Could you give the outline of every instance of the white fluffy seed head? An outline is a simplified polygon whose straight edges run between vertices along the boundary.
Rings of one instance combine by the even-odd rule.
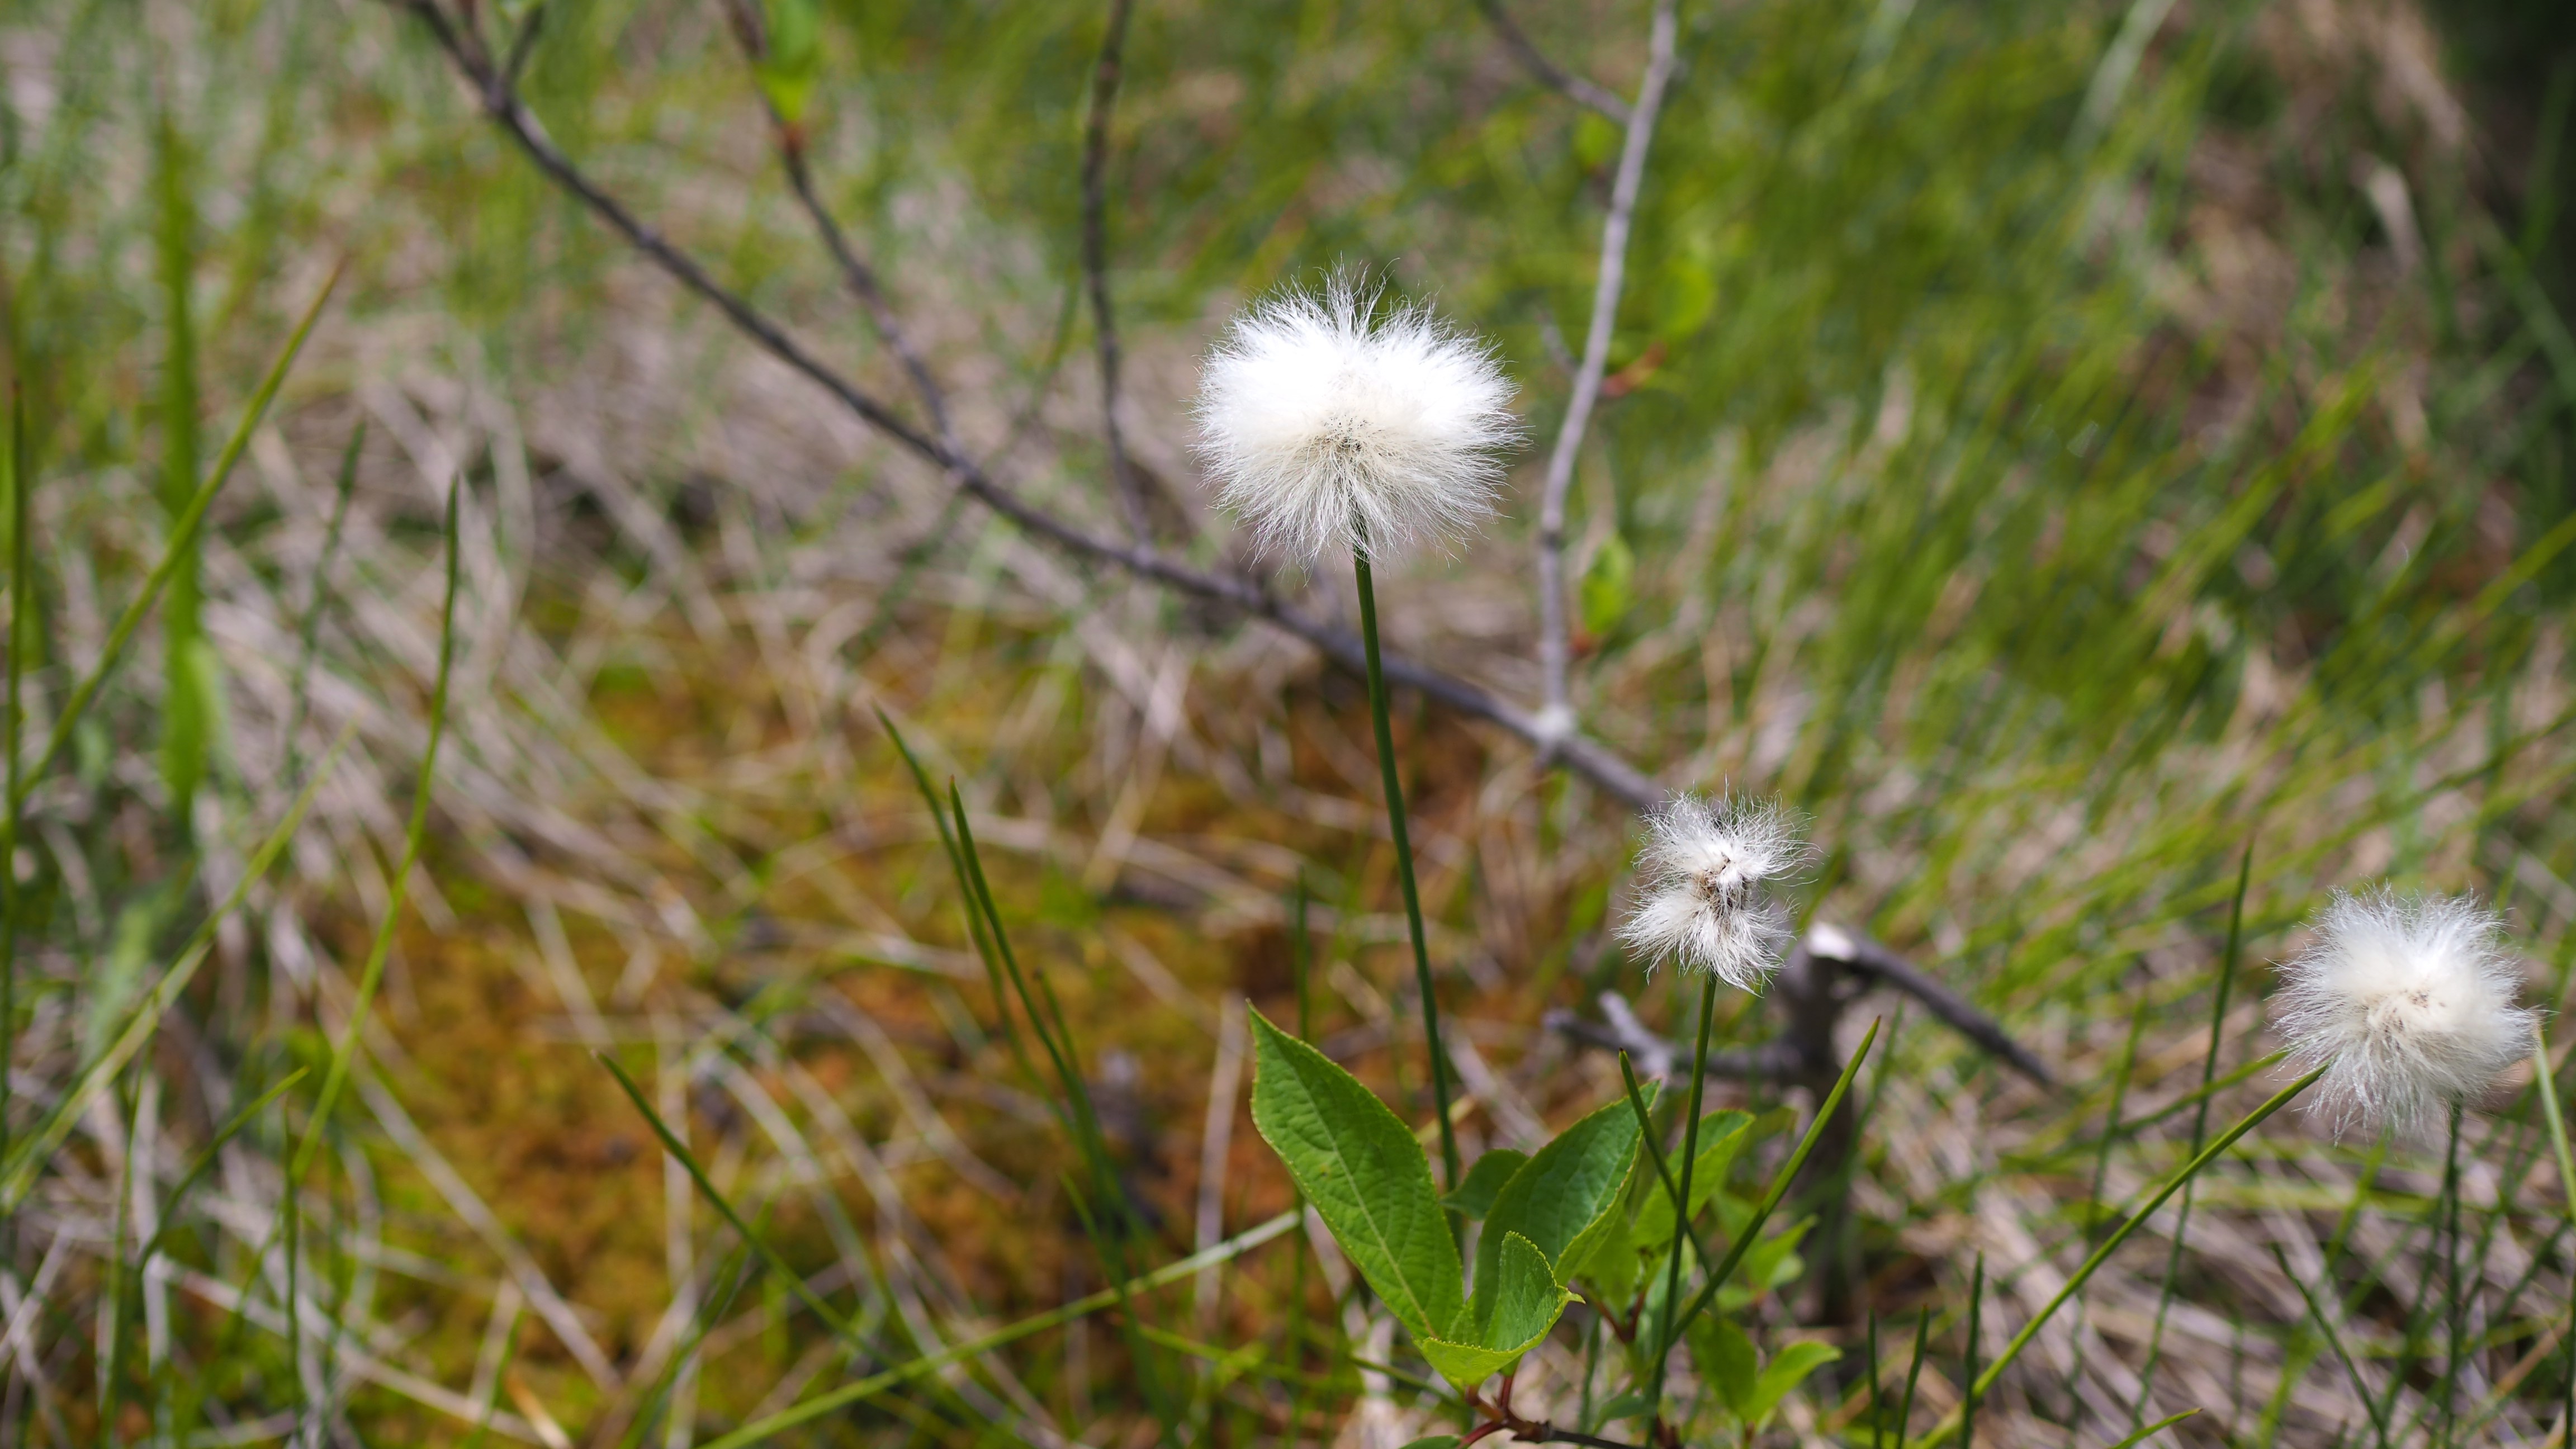
[[[2503,946],[2504,920],[2471,896],[2400,896],[2383,887],[2361,893],[2337,892],[2315,922],[2311,944],[2281,967],[2284,983],[2273,1018],[2301,1071],[2331,1064],[2308,1105],[2342,1129],[2351,1125],[2417,1127],[2441,1108],[2480,1096],[2530,1050],[2537,1014],[2516,1005],[2521,972]]]
[[[1711,972],[1742,990],[1759,991],[1791,937],[1787,914],[1762,888],[1807,864],[1814,852],[1800,836],[1798,817],[1773,802],[1721,795],[1714,801],[1683,794],[1648,816],[1649,837],[1639,857],[1641,895],[1619,936],[1624,946],[1653,965],[1671,956],[1688,969]]]
[[[1498,455],[1523,435],[1509,404],[1514,394],[1490,347],[1413,303],[1380,310],[1378,290],[1346,275],[1329,281],[1320,295],[1288,290],[1257,303],[1236,317],[1205,362],[1197,415],[1204,433],[1200,451],[1223,483],[1221,502],[1249,524],[1262,546],[1312,564],[1328,553],[1363,549],[1377,560],[1422,542],[1450,540],[1490,511],[1503,474]]]

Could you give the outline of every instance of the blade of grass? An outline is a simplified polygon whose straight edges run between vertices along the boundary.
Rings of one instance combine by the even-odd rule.
[[[762,1235],[758,1234],[707,1176],[695,1157],[663,1121],[625,1070],[605,1051],[593,1051],[594,1059],[607,1069],[668,1152],[680,1164],[703,1196],[762,1260],[779,1281],[839,1337],[864,1351],[869,1347],[842,1315],[814,1292],[801,1273],[795,1270]]]
[[[234,911],[282,853],[355,730],[353,725],[341,737],[286,813],[248,860],[240,881],[193,932],[155,987],[131,1010],[114,1039],[81,1072],[34,1132],[18,1145],[0,1185],[0,1219],[11,1215],[24,1200],[41,1170],[100,1087],[115,1076],[157,1028],[162,1015],[183,991],[210,950],[217,925]]]
[[[715,1440],[704,1449],[741,1449],[956,1363],[1119,1304],[1132,1297],[1191,1277],[1204,1268],[1225,1263],[1292,1230],[1300,1216],[1293,1211],[1281,1214],[1210,1249],[997,1330],[952,1345],[946,1349],[814,1397]]]
[[[233,469],[332,292],[341,271],[336,265],[261,383],[212,468],[180,514],[173,521],[162,552],[140,591],[127,605],[108,632],[97,661],[70,691],[41,751],[11,791],[11,803],[19,807],[67,745],[72,733],[122,658],[124,648],[192,551],[209,507]]]
[[[2253,850],[2250,842],[2242,853],[2236,890],[2231,904],[2228,933],[2212,1007],[2208,1042],[2201,1073],[2201,1096],[2195,1108],[2189,1151],[2196,1154],[2205,1141],[2211,1098],[2209,1089],[2216,1076],[2224,1024],[2241,947],[2244,903],[2249,884]],[[2179,1207],[2139,1381],[2139,1392],[2131,1413],[2132,1430],[2143,1423],[2161,1356],[2162,1341],[2184,1252],[2194,1200],[2193,1188],[2187,1184]]]
[[[2160,1206],[2243,1136],[2283,1108],[2323,1076],[2330,1066],[2320,1066],[2284,1087],[2218,1137],[2174,1174],[2144,1205],[2098,1246],[2046,1305],[2023,1326],[1972,1387],[1983,1394],[2032,1342],[2043,1325]],[[1947,1441],[1959,1428],[1959,1419],[1954,1413],[1913,1445],[1915,1449],[1926,1449]]]
[[[1918,1310],[1918,1320],[1904,1390],[1896,1423],[1896,1443],[1902,1446],[1910,1429],[1911,1412],[1915,1401],[1920,1374],[1925,1358],[1930,1318],[1929,1306]]]
[[[298,628],[298,655],[290,687],[290,715],[282,736],[286,778],[294,778],[298,763],[298,741],[309,710],[311,677],[316,659],[322,615],[330,596],[329,577],[340,545],[366,431],[363,417],[345,446],[336,482],[334,503],[326,526],[324,543],[314,566],[312,590]]]
[[[1684,1189],[1677,1185],[1655,1138],[1655,1131],[1628,1053],[1624,1049],[1617,1053],[1626,1095],[1641,1132],[1641,1143],[1655,1170],[1674,1209],[1677,1232],[1687,1237],[1694,1254],[1704,1271],[1712,1261],[1684,1209]]]
[[[1082,1225],[1102,1258],[1107,1281],[1121,1294],[1130,1273],[1125,1246],[1141,1230],[1125,1185],[1116,1172],[1069,1029],[1043,970],[1023,970],[1011,945],[981,863],[961,794],[952,780],[950,787],[952,822],[973,901],[979,906],[1004,969],[1020,996],[1022,1007],[1055,1069],[1074,1118],[1078,1147],[1083,1151],[1096,1193],[1110,1206],[1113,1220],[1101,1231],[1086,1217]],[[1119,1322],[1131,1356],[1131,1368],[1168,1441],[1176,1434],[1177,1412],[1167,1397],[1161,1371],[1139,1331],[1143,1323],[1131,1305],[1122,1301]],[[1029,978],[1034,977],[1046,1008],[1043,1014],[1030,992]]]
[[[9,1079],[14,1071],[17,1015],[17,900],[16,851],[23,824],[23,795],[20,784],[23,715],[21,704],[26,647],[30,631],[29,500],[34,484],[25,427],[23,389],[13,377],[7,457],[11,517],[8,631],[5,664],[5,716],[0,716],[0,750],[6,750],[5,822],[0,822],[0,1165],[8,1162],[12,1137],[12,1090]]]
[[[289,1162],[282,1189],[287,1292],[288,1350],[292,1359],[301,1357],[299,1291],[301,1189],[350,1072],[406,901],[411,877],[424,845],[437,759],[444,735],[455,642],[454,616],[459,577],[459,510],[463,480],[451,481],[444,517],[444,575],[437,664],[425,745],[418,768],[403,852],[392,875],[388,898],[366,958],[346,1027],[334,1045],[312,1114]]]
[[[2272,1251],[2284,1274],[2300,1294],[2314,1323],[2343,1367],[2373,1426],[2377,1443],[2385,1449],[2389,1441],[2389,1427],[2357,1364],[2303,1275],[2292,1270],[2285,1252],[2276,1244],[2272,1244]]]
[[[183,516],[197,487],[200,462],[198,356],[191,298],[195,256],[195,216],[186,181],[185,145],[165,104],[156,110],[153,154],[156,260],[163,299],[166,337],[160,402],[162,454],[159,501],[174,523]],[[160,722],[161,774],[169,793],[174,834],[184,839],[191,830],[191,804],[202,778],[212,725],[206,679],[202,667],[201,531],[195,531],[178,553],[162,615],[165,682]]]
[[[1984,1254],[1981,1250],[1975,1257],[1963,1352],[1963,1383],[1965,1387],[1962,1410],[1960,1436],[1961,1449],[1972,1449],[1976,1415],[1980,1400],[1977,1361],[1982,1321],[1982,1305],[1985,1282]]]
[[[988,988],[993,996],[1001,1035],[1024,1079],[1033,1085],[1041,1081],[1013,1019],[999,961],[985,930],[968,874],[949,823],[947,811],[923,766],[891,719],[879,708],[876,716],[905,763],[929,811],[960,892],[960,907],[964,914],[970,940],[986,972]],[[1049,1097],[1048,1108],[1071,1130],[1063,1105]]]
[[[1666,1354],[1715,1295],[1759,1237],[1761,1228],[1788,1191],[1867,1058],[1882,1024],[1875,1018],[1832,1089],[1818,1106],[1810,1126],[1795,1151],[1775,1176],[1764,1197],[1692,1301],[1674,1321],[1671,1336],[1660,1339],[1659,1353]]]
[[[2576,1225],[2576,1152],[2572,1150],[2544,1033],[2535,1032],[2533,1053],[2534,1085],[2540,1101],[2551,1146],[2561,1175],[2562,1209],[2571,1225]],[[2568,1346],[2568,1363],[2562,1410],[2562,1436],[2576,1436],[2576,1294],[2571,1294],[2564,1333]],[[2576,1261],[2576,1236],[2570,1236],[2571,1261]]]
[[[136,1254],[130,1272],[124,1275],[140,1290],[152,1264],[177,1222],[180,1204],[215,1161],[224,1146],[308,1072],[301,1067],[287,1075],[225,1122],[175,1185],[165,1203],[161,1223]],[[101,1376],[108,1392],[121,1402],[127,1333],[113,1330],[108,1337],[108,1360]],[[115,1320],[120,1326],[124,1319],[122,1294],[118,1294]],[[111,1402],[108,1415],[112,1421],[117,1410]]]
[[[2202,1411],[2196,1407],[2175,1413],[2153,1423],[2134,1430],[2109,1449],[2130,1449],[2163,1430],[2194,1416]]]
[[[503,1380],[512,1369],[526,1317],[523,1313],[513,1318],[493,1380],[493,1396],[481,1405],[473,1431],[465,1442],[465,1449],[484,1449]]]

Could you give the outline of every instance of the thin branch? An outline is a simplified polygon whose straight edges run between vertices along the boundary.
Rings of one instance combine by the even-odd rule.
[[[1081,173],[1084,271],[1095,317],[1104,433],[1113,485],[1133,537],[1140,542],[1150,541],[1150,523],[1142,491],[1127,452],[1118,415],[1121,356],[1108,280],[1105,177],[1110,119],[1121,78],[1124,44],[1132,10],[1132,0],[1111,0],[1108,26],[1094,70]]]
[[[1611,1052],[1626,1051],[1642,1074],[1669,1078],[1688,1061],[1687,1044],[1673,1042],[1642,1026],[1622,996],[1604,992],[1599,1001],[1607,1021],[1596,1024],[1562,1008],[1549,1011],[1542,1020],[1545,1027],[1580,1044]],[[1706,1073],[1730,1080],[1784,1080],[1800,1069],[1796,1054],[1776,1042],[1748,1051],[1713,1051],[1707,1058]]]
[[[1559,67],[1539,50],[1503,7],[1500,0],[1478,0],[1481,9],[1507,49],[1542,84],[1624,126],[1629,121],[1630,107],[1625,101],[1602,86]]]
[[[2055,1086],[2053,1075],[2038,1057],[2011,1037],[1997,1022],[1953,991],[1880,943],[1820,922],[1810,928],[1803,946],[1817,958],[1834,961],[1854,974],[1901,991],[1923,1003],[1938,1019],[2039,1086]]]
[[[1811,927],[1783,971],[1784,980],[1794,975],[1799,958],[1829,963],[1864,985],[1885,985],[1921,1001],[1936,1017],[1979,1048],[2043,1087],[2055,1085],[2053,1076],[2039,1058],[1987,1014],[1885,946],[1821,921]],[[1687,1047],[1645,1029],[1620,995],[1605,992],[1598,1001],[1605,1021],[1596,1024],[1565,1010],[1550,1011],[1543,1020],[1545,1027],[1581,1045],[1628,1053],[1642,1071],[1667,1076],[1688,1062]],[[1707,1066],[1710,1074],[1737,1079],[1794,1080],[1814,1074],[1817,1065],[1792,1042],[1782,1039],[1745,1052],[1712,1053]],[[1829,984],[1822,996],[1836,996]],[[1825,1003],[1838,1011],[1839,999]]]
[[[881,433],[949,475],[957,486],[1029,533],[1079,557],[1118,567],[1140,578],[1263,620],[1308,643],[1337,667],[1356,675],[1365,668],[1358,636],[1286,605],[1253,580],[1203,571],[1141,544],[1125,545],[1050,514],[1000,484],[959,450],[911,426],[880,399],[839,374],[606,192],[551,142],[536,119],[515,97],[490,86],[490,73],[432,0],[392,0],[424,23],[483,100],[486,113],[543,172],[679,283],[713,305],[753,342],[816,384]],[[1417,690],[1451,709],[1496,724],[1534,745],[1552,744],[1555,759],[1634,809],[1649,809],[1664,797],[1665,789],[1601,743],[1581,736],[1542,732],[1538,717],[1463,679],[1391,653],[1383,665],[1390,683]]]
[[[1648,66],[1626,132],[1606,222],[1587,341],[1566,414],[1545,474],[1539,524],[1538,565],[1541,612],[1540,654],[1545,683],[1545,707],[1541,717],[1553,734],[1571,735],[1575,726],[1568,686],[1569,631],[1564,580],[1565,512],[1576,459],[1601,388],[1624,281],[1625,258],[1651,137],[1674,64],[1677,29],[1674,0],[1657,0],[1652,25]]]

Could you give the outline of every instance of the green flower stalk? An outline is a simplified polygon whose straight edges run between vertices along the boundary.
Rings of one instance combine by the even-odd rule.
[[[1381,305],[1381,293],[1357,278],[1341,275],[1316,295],[1290,290],[1259,302],[1236,319],[1208,358],[1197,412],[1205,435],[1200,449],[1223,484],[1222,502],[1248,524],[1263,546],[1313,567],[1329,556],[1347,552],[1354,568],[1373,728],[1420,999],[1447,1185],[1455,1187],[1461,1169],[1452,1124],[1449,1080],[1390,719],[1372,564],[1414,546],[1450,540],[1490,512],[1503,473],[1499,455],[1522,436],[1509,404],[1514,392],[1491,347],[1414,304]]]

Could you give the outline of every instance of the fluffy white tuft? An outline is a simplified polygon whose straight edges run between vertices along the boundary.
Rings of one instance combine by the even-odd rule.
[[[1761,888],[1808,863],[1813,849],[1800,837],[1798,817],[1771,801],[1721,796],[1714,802],[1682,794],[1648,817],[1649,838],[1639,857],[1643,893],[1619,936],[1625,946],[1652,964],[1673,956],[1687,969],[1709,971],[1742,990],[1759,991],[1791,936],[1787,914]]]
[[[1384,558],[1420,542],[1453,538],[1491,510],[1503,473],[1497,454],[1521,438],[1521,425],[1508,408],[1514,392],[1488,344],[1458,330],[1419,305],[1400,304],[1378,317],[1378,292],[1338,276],[1319,295],[1290,291],[1260,301],[1236,318],[1206,360],[1197,414],[1204,433],[1200,451],[1223,482],[1221,501],[1250,524],[1262,546],[1314,563],[1329,551],[1365,549],[1371,558]]]
[[[2308,1106],[2342,1128],[2353,1124],[2418,1126],[2439,1107],[2471,1100],[2529,1052],[2537,1015],[2516,1005],[2521,972],[2503,946],[2503,918],[2470,895],[2402,897],[2383,887],[2359,894],[2337,892],[2317,920],[2311,944],[2281,967],[2284,983],[2274,1021],[2301,1072],[2331,1063]]]

